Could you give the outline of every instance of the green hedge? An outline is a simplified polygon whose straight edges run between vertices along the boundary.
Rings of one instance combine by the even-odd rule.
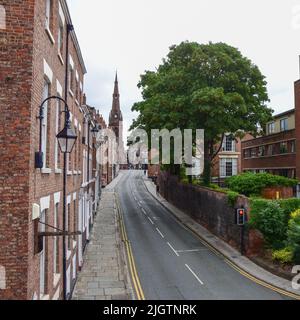
[[[251,199],[251,212],[249,222],[250,227],[259,230],[263,235],[267,245],[268,246],[274,249],[280,249],[284,248],[287,237],[288,224],[286,218],[285,212],[278,202],[274,201],[270,201],[263,199]]]
[[[267,187],[282,186],[293,187],[297,185],[298,181],[293,179],[289,179],[284,177],[265,173],[256,174],[248,172],[240,175],[234,176],[226,179],[226,184],[231,190],[247,196],[260,195],[263,189]]]
[[[300,263],[300,199],[290,199],[274,201],[260,198],[251,198],[251,211],[249,223],[250,227],[254,228],[260,231],[264,236],[267,246],[273,249],[273,259],[287,264],[291,254],[292,254],[292,261],[296,263]]]

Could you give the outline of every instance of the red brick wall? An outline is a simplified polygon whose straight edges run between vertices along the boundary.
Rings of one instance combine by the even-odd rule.
[[[32,299],[34,294],[39,294],[39,256],[34,254],[34,221],[32,221],[32,203],[40,204],[41,197],[50,196],[50,207],[48,211],[47,222],[53,226],[54,201],[53,193],[62,192],[63,178],[62,174],[55,173],[55,123],[56,105],[54,100],[49,105],[50,110],[49,147],[50,162],[49,167],[52,171],[47,175],[34,167],[34,155],[39,145],[39,122],[37,118],[42,97],[44,78],[44,58],[53,72],[53,81],[51,87],[51,95],[57,95],[56,80],[64,87],[65,77],[65,65],[61,63],[58,54],[57,40],[58,32],[58,0],[53,1],[54,20],[52,24],[53,38],[57,41],[53,44],[45,30],[45,1],[26,0],[22,1],[9,0],[0,2],[6,8],[7,22],[7,30],[0,30],[0,103],[1,107],[0,118],[0,143],[1,149],[0,182],[0,264],[6,268],[7,283],[7,290],[0,290],[0,298],[23,299]],[[47,239],[48,259],[47,267],[49,271],[47,280],[48,294],[51,299],[57,289],[53,287],[53,238]],[[68,175],[67,188],[67,194],[77,193],[76,210],[78,209],[79,192],[82,181],[82,175],[78,174]],[[73,115],[73,126],[75,117],[81,125],[83,135],[83,115],[74,97],[68,93],[68,104]],[[70,37],[70,53],[72,57],[81,82],[83,82],[83,70],[73,42]],[[82,152],[86,148],[78,138],[77,149],[81,153],[78,157],[79,161],[77,168],[74,168],[74,150],[71,157],[72,161],[71,170],[82,171]],[[60,228],[62,227],[62,194],[59,208]],[[75,217],[72,213],[71,223],[73,227]],[[73,198],[71,204],[71,212],[74,212]],[[62,153],[60,157],[61,169],[63,164]],[[62,274],[62,259],[60,254],[60,266]],[[62,241],[60,241],[60,252],[62,252]]]
[[[28,245],[27,238],[28,234],[29,188],[30,144],[30,130],[31,110],[30,106],[31,96],[31,87],[33,74],[32,63],[33,39],[34,9],[34,0],[19,1],[15,0],[0,1],[6,10],[6,30],[0,30],[0,151],[1,159],[0,172],[0,264],[6,268],[6,290],[0,290],[0,298],[27,298],[27,286],[28,276],[27,272],[28,258]]]

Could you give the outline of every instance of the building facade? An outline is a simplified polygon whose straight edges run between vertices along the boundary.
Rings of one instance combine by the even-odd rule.
[[[276,115],[273,120],[268,123],[266,127],[266,134],[255,139],[250,137],[242,142],[242,168],[244,172],[249,171],[256,173],[261,173],[265,172],[292,178],[297,178],[296,153],[296,136],[296,132],[295,109],[292,109],[280,114]]]
[[[88,126],[89,121],[94,125],[97,121],[97,114],[83,103],[83,87],[86,70],[76,35],[72,28],[71,17],[65,0],[47,0],[43,1],[31,0],[2,0],[0,9],[5,12],[5,21],[0,29],[0,109],[0,146],[1,154],[0,177],[0,270],[3,275],[0,290],[0,299],[56,300],[62,298],[63,280],[62,237],[39,237],[40,232],[52,232],[63,229],[62,207],[63,203],[63,155],[60,151],[56,136],[63,127],[64,121],[63,105],[56,99],[51,99],[44,106],[44,117],[40,128],[39,107],[43,100],[51,96],[58,96],[66,100],[71,112],[70,120],[78,138],[74,148],[67,160],[67,201],[65,229],[69,232],[80,231],[82,235],[70,236],[66,237],[67,255],[67,295],[71,295],[82,260],[84,247],[89,238],[90,230],[99,197],[100,177],[95,160],[96,150],[91,135],[92,126]],[[37,169],[35,163],[35,154],[41,144],[43,155],[43,169]]]
[[[225,134],[220,151],[216,157],[213,162],[212,173],[212,181],[216,183],[220,183],[229,177],[239,174],[241,171],[241,140],[238,138],[234,138],[232,134]]]

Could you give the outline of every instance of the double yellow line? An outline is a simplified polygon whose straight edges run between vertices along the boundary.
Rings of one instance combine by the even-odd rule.
[[[115,194],[115,197],[117,206],[119,222],[120,227],[121,231],[121,236],[122,240],[125,244],[127,256],[127,259],[129,264],[129,268],[134,287],[136,294],[138,300],[145,300],[144,292],[143,291],[139,278],[136,268],[135,260],[134,259],[131,245],[129,240],[128,239],[122,213],[120,206],[119,201],[117,194]]]

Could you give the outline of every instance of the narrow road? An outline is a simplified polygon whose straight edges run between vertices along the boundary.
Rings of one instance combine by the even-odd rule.
[[[159,203],[148,193],[143,181],[143,173],[138,171],[125,172],[116,189],[119,197],[128,237],[132,247],[138,273],[146,300],[223,300],[277,300],[288,299],[278,293],[259,285],[243,276],[231,267],[221,258],[204,246],[199,239],[182,225]]]

